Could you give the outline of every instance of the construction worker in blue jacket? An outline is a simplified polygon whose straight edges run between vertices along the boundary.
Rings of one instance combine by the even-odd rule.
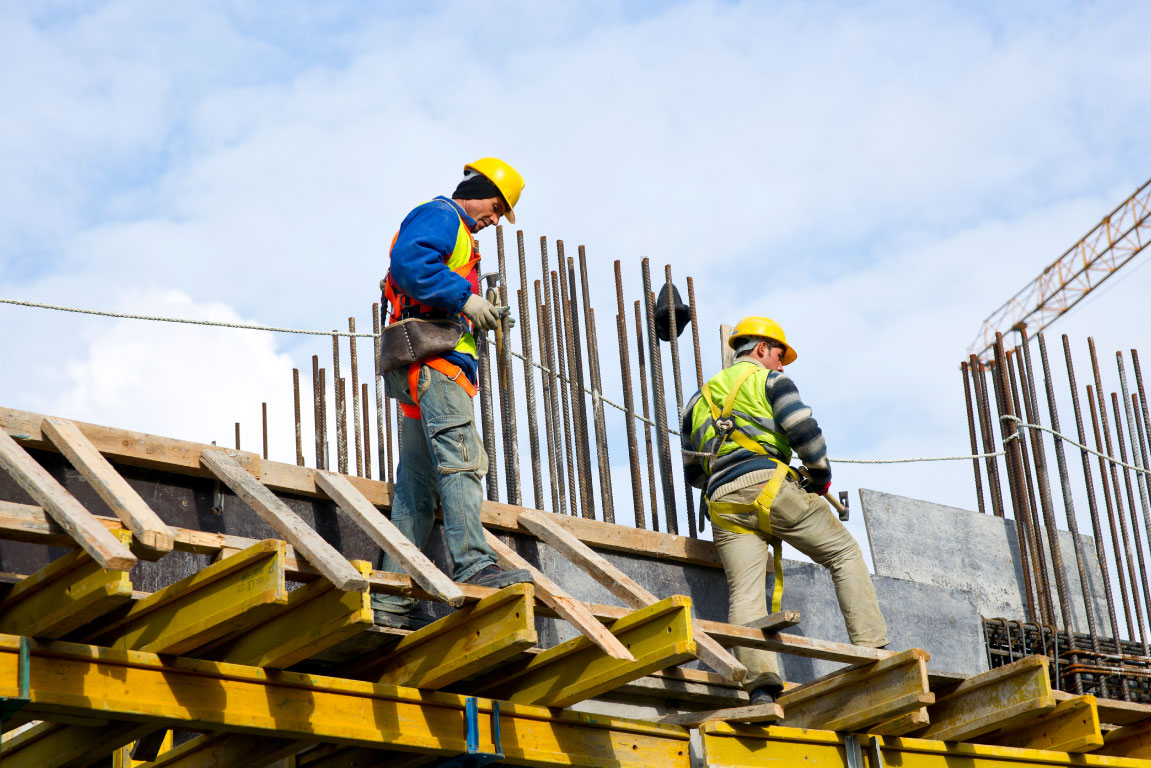
[[[782,588],[781,540],[789,543],[831,572],[838,601],[852,644],[879,648],[887,645],[886,626],[860,547],[823,498],[831,484],[831,472],[821,429],[783,368],[797,358],[796,350],[788,345],[782,327],[768,317],[748,317],[740,321],[729,340],[737,361],[711,379],[689,401],[681,418],[685,476],[694,487],[704,488],[715,543],[729,585],[729,623],[746,624],[769,615],[766,584],[769,545],[775,549],[771,612],[779,611]],[[737,647],[736,655],[749,671],[744,683],[754,704],[771,703],[783,689],[776,654],[762,650]],[[805,465],[805,478],[788,466],[794,451]]]
[[[473,398],[478,390],[478,364],[474,331],[494,330],[508,308],[494,306],[479,293],[479,252],[473,235],[505,218],[514,224],[514,210],[525,182],[510,164],[489,156],[464,167],[464,176],[450,198],[443,195],[416,207],[404,218],[391,246],[389,271],[384,283],[390,323],[409,318],[458,320],[466,330],[453,350],[385,374],[387,395],[397,400],[405,416],[401,430],[401,449],[390,519],[415,545],[423,547],[431,532],[437,507],[441,510],[447,547],[454,566],[453,580],[497,588],[532,580],[527,570],[502,570],[486,540],[481,522],[482,478],[487,474],[488,458],[474,424]],[[413,599],[394,595],[373,595],[376,623],[410,629]],[[402,573],[400,563],[384,554],[380,569]]]

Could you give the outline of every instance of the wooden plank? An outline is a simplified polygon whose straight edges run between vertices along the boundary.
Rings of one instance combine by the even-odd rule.
[[[146,551],[151,553],[149,559],[155,559],[172,550],[174,543],[174,535],[160,518],[100,453],[74,424],[64,419],[50,417],[43,420],[42,431],[81,474],[115,514],[135,536]]]
[[[705,722],[714,721],[729,721],[751,723],[773,723],[784,719],[783,707],[776,703],[771,704],[749,705],[737,707],[667,715],[659,718],[658,722],[680,725],[688,727],[696,727]]]
[[[101,567],[116,570],[130,570],[137,562],[137,558],[102,525],[38,463],[4,431],[0,429],[0,464],[26,492],[42,506],[46,511]]]
[[[246,628],[256,626],[288,602],[284,573],[284,543],[277,540],[266,540],[187,577],[136,602],[123,615],[110,621],[90,640],[109,647],[172,654],[182,654],[204,646]]]
[[[504,569],[523,569],[531,572],[539,599],[574,626],[586,637],[613,658],[626,661],[635,661],[634,657],[602,623],[586,608],[585,604],[575,599],[556,583],[536,568],[493,534],[485,530],[486,541],[495,552]]]
[[[780,633],[764,634],[761,630],[719,622],[695,619],[694,624],[723,645],[764,649],[858,666],[895,655],[890,651]],[[49,518],[40,507],[0,501],[0,530],[6,539],[56,546],[75,545],[64,531]],[[252,545],[256,540],[238,536],[176,528],[176,549],[212,556],[224,549],[239,550]],[[401,595],[430,600],[437,599],[403,574],[373,571],[370,577],[370,590],[377,593]],[[297,558],[289,545],[285,561],[286,573],[295,580],[312,580],[322,575],[305,561]],[[582,603],[600,622],[610,622],[626,616],[630,609],[621,606],[589,603]],[[468,604],[495,592],[489,588],[457,583]],[[566,618],[546,604],[537,608],[537,615]],[[96,517],[100,523],[111,529],[118,529],[123,525],[116,518]]]
[[[1094,754],[1136,759],[1151,760],[1151,720],[1124,726],[1110,731],[1104,736],[1104,745]]]
[[[695,652],[690,616],[691,600],[677,595],[636,611],[612,624],[611,630],[629,649],[636,658],[636,662],[626,662],[609,657],[585,637],[580,636],[537,654],[518,669],[502,669],[494,679],[476,681],[471,689],[510,701],[564,707],[611,690],[628,681],[640,678],[652,671],[675,665],[693,657]]]
[[[801,617],[799,611],[795,611],[783,610],[753,621],[746,624],[747,627],[765,632],[777,632],[782,629],[788,628],[799,624]]]
[[[200,455],[205,450],[219,450],[212,446],[75,421],[77,428],[112,462],[153,468],[185,475],[212,476],[200,464]],[[606,549],[644,555],[665,560],[721,568],[714,544],[710,541],[573,517],[561,517],[559,524],[589,544]],[[314,469],[291,464],[262,460],[258,454],[241,451],[228,451],[230,455],[262,483],[273,490],[313,497],[327,498],[316,486]],[[0,428],[30,447],[56,450],[51,442],[42,434],[41,425],[45,415],[0,407]],[[520,507],[484,500],[481,513],[484,526],[507,531],[517,531]],[[350,476],[349,480],[375,507],[391,507],[392,484]]]
[[[915,736],[920,738],[950,741],[968,741],[993,731],[1015,727],[1055,708],[1056,704],[1051,688],[1048,671],[1048,659],[1043,656],[1031,656],[970,678],[939,698],[935,704],[929,707],[930,725]]]
[[[1075,753],[1091,752],[1103,746],[1104,742],[1099,719],[1096,698],[1090,694],[1061,702],[1052,710],[1031,720],[1020,727],[1001,731],[978,738],[981,742],[1031,749]]]
[[[859,731],[935,702],[935,698],[928,688],[926,664],[929,654],[919,649],[910,649],[868,666],[850,669],[786,691],[776,698],[786,713],[787,727],[816,728],[839,731]]]
[[[332,498],[349,517],[382,549],[394,558],[415,581],[428,592],[437,596],[439,600],[457,608],[465,603],[461,590],[387,518],[352,485],[347,477],[330,472],[320,471],[315,474],[316,485]]]
[[[327,579],[317,579],[288,593],[286,603],[278,609],[270,609],[268,617],[236,638],[212,650],[211,658],[234,663],[276,669],[284,669],[313,656],[373,626],[374,614],[370,604],[370,596],[366,593],[339,591]],[[369,562],[356,560],[351,563],[366,576],[372,570]]]
[[[1101,723],[1116,726],[1129,725],[1151,720],[1151,704],[1146,704],[1110,699],[1096,699]],[[1073,693],[1054,690],[1053,694],[1057,703],[1076,698]]]
[[[719,709],[747,706],[749,700],[747,694],[740,689],[726,685],[718,685],[660,677],[653,673],[622,685],[613,690],[613,694],[625,694],[630,696],[645,697],[658,701],[661,706],[667,706],[669,702],[677,702],[694,706],[709,706]]]
[[[380,682],[435,690],[494,668],[537,644],[534,609],[534,587],[529,584],[515,584],[409,634],[391,649],[357,672],[357,676]]]
[[[147,764],[147,768],[206,768],[210,766],[245,765],[257,768],[295,754],[298,747],[298,742],[237,733],[213,733],[197,737],[160,755],[157,760]]]
[[[31,686],[35,694],[25,709],[29,716],[44,719],[61,715],[100,716],[158,724],[167,727],[241,731],[245,733],[450,756],[465,752],[463,717],[466,696],[283,671],[271,673],[259,668],[53,641],[34,645],[31,652]],[[538,766],[593,766],[689,768],[687,729],[610,716],[557,711],[542,707],[508,703],[499,706],[504,751],[509,763]],[[0,634],[0,697],[17,696],[19,637]],[[480,749],[491,751],[491,701],[479,700]]]
[[[3,742],[2,761],[4,768],[86,768],[107,760],[111,753],[154,727],[148,724],[120,722],[102,726],[63,725],[50,722],[41,722]]]
[[[368,580],[357,570],[330,544],[293,512],[269,490],[225,452],[205,450],[201,453],[200,462],[222,481],[313,565],[340,589],[347,591],[368,592]]]
[[[39,571],[21,580],[9,589],[0,605],[0,632],[25,635],[45,639],[57,639],[126,604],[132,598],[132,586],[128,572],[101,568],[85,550],[76,549],[50,563]],[[112,534],[125,545],[131,540],[130,532],[121,530]]]
[[[628,605],[638,609],[653,604],[658,600],[655,596],[571,534],[554,523],[552,515],[534,510],[523,510],[520,516],[521,524],[572,562],[580,567]],[[747,672],[746,667],[701,629],[694,629],[696,652],[701,660],[716,671],[735,681],[745,679]]]

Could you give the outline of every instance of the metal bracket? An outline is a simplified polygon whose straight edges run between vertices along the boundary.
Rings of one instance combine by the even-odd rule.
[[[491,726],[492,741],[495,748],[495,753],[484,753],[479,751],[479,724],[478,701],[476,697],[467,697],[465,704],[466,741],[467,753],[436,764],[438,768],[475,768],[500,762],[504,759],[501,742],[499,720],[499,701],[492,701]]]
[[[847,768],[864,768],[863,757],[859,735],[855,734],[845,734],[844,741],[846,762]]]
[[[849,508],[850,500],[849,493],[846,491],[840,491],[838,497],[843,510],[839,514],[839,519],[844,522],[848,521],[850,513],[850,506]]]
[[[18,662],[18,697],[0,697],[0,723],[8,719],[30,702],[30,645],[29,638],[21,635]]]

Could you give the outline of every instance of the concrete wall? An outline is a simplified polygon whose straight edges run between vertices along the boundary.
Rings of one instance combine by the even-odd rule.
[[[863,512],[868,531],[876,574],[971,593],[974,597],[979,614],[985,617],[1025,618],[1023,577],[1019,561],[1019,542],[1015,521],[870,490],[860,489]],[[1087,632],[1084,593],[1076,561],[1074,543],[1070,533],[1061,530],[1058,537],[1074,626],[1078,632]],[[1093,597],[1097,618],[1106,616],[1106,605],[1093,538],[1080,535],[1089,594]],[[1052,562],[1048,553],[1047,563],[1053,598],[1058,613]]]

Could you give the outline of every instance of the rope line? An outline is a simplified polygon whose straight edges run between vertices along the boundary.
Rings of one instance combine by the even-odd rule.
[[[139,320],[293,334],[332,337],[376,338],[379,334],[318,330],[296,329],[262,325],[113,312],[26,301],[0,297],[0,304],[4,304],[121,319]],[[1106,455],[1085,445],[1070,437],[1043,425],[1028,423],[1016,416],[1002,415],[999,420],[1014,422],[1018,427],[1045,432],[1105,461],[1145,475],[1151,475],[1151,471]],[[1006,456],[1006,449],[997,452],[965,455],[930,457],[914,457],[894,459],[852,459],[828,458],[829,462],[844,464],[879,465],[972,460]],[[536,361],[528,361],[522,354],[511,350],[512,355],[547,374],[556,376],[567,385],[572,382],[561,372],[556,372]],[[580,382],[581,390],[626,414],[628,410],[622,405],[585,386]],[[656,425],[655,421],[632,411],[633,418],[652,426]],[[1003,440],[1005,445],[1018,437],[1018,433]],[[683,455],[711,455],[682,450]],[[680,438],[678,431],[668,430]]]

